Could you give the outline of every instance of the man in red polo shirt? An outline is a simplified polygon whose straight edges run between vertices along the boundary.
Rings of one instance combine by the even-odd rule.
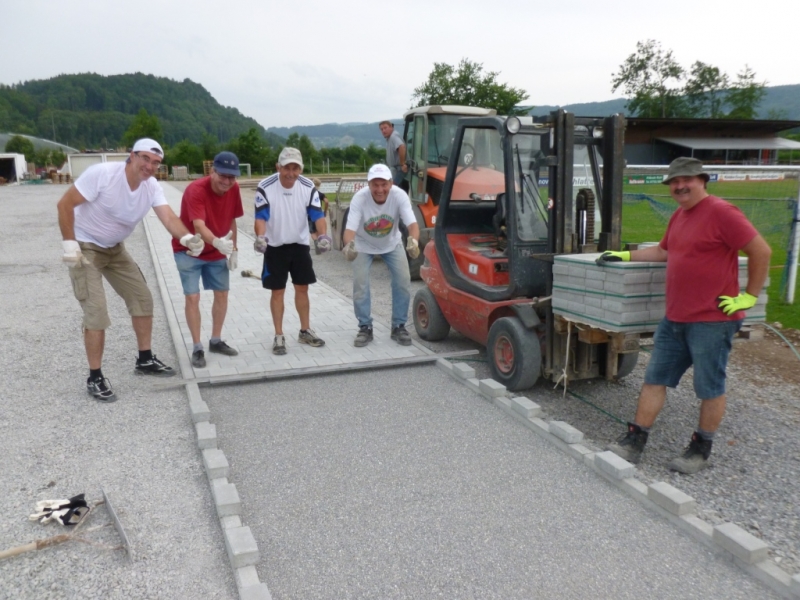
[[[214,298],[212,306],[212,330],[208,351],[234,357],[239,353],[220,338],[227,310],[229,283],[229,272],[237,268],[237,231],[236,218],[243,216],[243,211],[239,187],[236,178],[240,174],[238,157],[230,152],[221,152],[214,158],[212,174],[193,182],[185,190],[182,200],[180,218],[190,232],[199,234],[205,243],[204,251],[197,257],[190,256],[181,245],[173,243],[173,249],[185,296],[185,311],[187,322],[193,340],[192,365],[196,368],[204,368],[206,364],[203,345],[200,340],[201,320],[199,307],[200,299],[199,283],[202,276],[204,290],[213,290]]]
[[[654,334],[654,349],[648,364],[634,419],[618,442],[606,448],[633,463],[639,462],[651,428],[665,403],[667,387],[675,388],[689,367],[693,367],[694,392],[701,402],[698,426],[686,450],[667,465],[671,469],[689,475],[708,467],[714,435],[721,422],[726,408],[725,385],[727,363],[733,337],[742,325],[746,310],[754,306],[767,278],[772,249],[737,207],[708,193],[706,187],[709,177],[699,160],[682,156],[671,163],[664,183],[678,206],[659,245],[637,250],[619,252],[605,251],[598,260],[598,264],[613,261],[635,261],[666,262],[666,314]],[[740,290],[738,278],[738,255],[741,250],[748,258],[748,279],[746,289]]]

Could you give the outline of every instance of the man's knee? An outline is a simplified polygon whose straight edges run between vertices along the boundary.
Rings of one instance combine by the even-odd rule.
[[[187,308],[198,308],[200,303],[200,293],[194,294],[185,294],[185,304]]]

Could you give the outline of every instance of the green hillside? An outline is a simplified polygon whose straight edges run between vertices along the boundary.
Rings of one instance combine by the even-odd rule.
[[[0,85],[0,132],[24,133],[58,141],[77,148],[116,148],[135,115],[143,108],[149,113],[157,116],[164,132],[164,143],[170,146],[184,139],[200,144],[206,134],[224,143],[253,127],[271,144],[280,145],[283,140],[267,133],[254,119],[242,115],[237,109],[220,105],[203,86],[188,79],[178,81],[141,73],[107,76],[87,73],[74,75],[62,75],[46,80],[34,80],[11,86]]]

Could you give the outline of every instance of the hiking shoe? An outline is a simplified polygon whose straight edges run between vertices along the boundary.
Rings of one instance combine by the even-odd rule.
[[[204,355],[204,350],[197,350],[192,353],[191,363],[194,368],[206,368],[206,361]]]
[[[616,443],[609,444],[605,449],[610,451],[633,464],[638,464],[648,438],[648,432],[643,432],[638,425],[628,422],[628,432],[620,438]]]
[[[94,379],[87,379],[87,391],[96,399],[103,402],[113,402],[117,399],[111,387],[109,380],[103,377],[99,377]]]
[[[689,445],[681,456],[674,459],[667,464],[668,468],[684,474],[694,474],[707,467],[710,463],[709,459],[712,446],[712,440],[703,440],[696,431],[694,432]]]
[[[153,354],[151,360],[143,361],[137,360],[135,368],[135,374],[143,375],[142,374],[164,377],[172,376],[176,373],[174,369],[166,365]]]
[[[392,329],[391,334],[391,339],[397,341],[400,345],[407,346],[413,344],[410,335],[404,325],[400,325]]]
[[[209,350],[210,352],[222,354],[228,356],[238,356],[238,351],[231,347],[224,341],[220,340],[219,342],[209,342]]]
[[[307,344],[313,347],[320,347],[325,345],[325,342],[317,336],[313,330],[309,328],[310,329],[300,331],[298,339],[298,342],[302,343]]]
[[[285,337],[282,335],[275,335],[274,338],[272,350],[273,354],[278,355],[286,355]]]
[[[366,326],[360,326],[357,334],[354,341],[354,346],[359,347],[366,346],[369,342],[373,340],[373,331],[371,327],[364,325]]]

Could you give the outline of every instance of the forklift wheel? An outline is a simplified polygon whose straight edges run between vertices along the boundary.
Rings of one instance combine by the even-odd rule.
[[[439,341],[445,338],[448,334],[450,329],[450,325],[444,316],[432,292],[426,287],[418,290],[415,295],[413,303],[413,318],[415,329],[420,338],[426,341]]]
[[[618,360],[617,374],[616,378],[619,379],[623,378],[630,374],[637,365],[639,356],[639,351],[634,353],[622,354],[619,355]]]
[[[527,389],[533,386],[539,378],[541,370],[541,348],[539,338],[535,332],[527,329],[517,317],[504,317],[497,320],[490,328],[487,348],[490,370],[494,379],[505,386],[510,391],[515,391]]]

